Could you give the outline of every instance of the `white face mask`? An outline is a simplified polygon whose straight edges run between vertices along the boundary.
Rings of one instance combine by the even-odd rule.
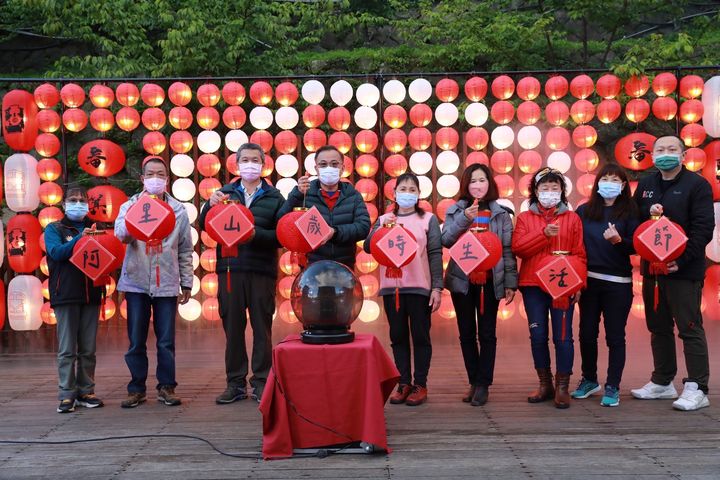
[[[248,182],[252,182],[256,181],[260,177],[262,170],[262,165],[257,163],[249,162],[238,163],[238,170],[240,175],[242,179]]]
[[[318,176],[321,183],[327,186],[331,186],[335,185],[339,182],[340,178],[340,168],[331,167],[318,168]]]
[[[145,178],[143,182],[145,191],[152,195],[161,195],[165,191],[167,180],[162,178],[151,177],[149,178]]]
[[[551,208],[555,206],[560,203],[561,199],[561,192],[551,191],[544,191],[542,192],[538,192],[538,199],[541,205],[545,208]]]

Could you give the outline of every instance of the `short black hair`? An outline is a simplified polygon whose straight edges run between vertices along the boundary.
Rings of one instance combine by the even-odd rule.
[[[566,195],[567,187],[565,179],[563,175],[560,171],[549,167],[546,167],[541,169],[532,176],[529,192],[529,196],[530,204],[539,203],[539,200],[536,193],[536,190],[539,185],[543,183],[559,183],[562,187],[561,198],[561,202],[566,204],[568,203]]]
[[[338,148],[333,145],[327,145],[320,147],[315,153],[315,157],[317,160],[318,155],[323,152],[326,151],[332,151],[337,152],[340,157],[340,162],[344,161],[344,153],[340,152]]]
[[[148,164],[153,163],[157,163],[163,165],[167,174],[168,170],[166,162],[160,157],[154,156],[155,157],[151,157],[147,158],[143,161],[141,170],[143,175],[145,174],[145,169]]]
[[[252,150],[260,152],[260,156],[263,162],[265,161],[265,153],[263,149],[259,144],[250,142],[246,142],[239,147],[236,152],[236,158],[239,162],[240,154],[241,150]]]
[[[87,191],[84,187],[80,186],[71,186],[66,189],[66,190],[64,198],[67,198],[71,196],[78,195],[85,199],[87,199],[88,198]]]

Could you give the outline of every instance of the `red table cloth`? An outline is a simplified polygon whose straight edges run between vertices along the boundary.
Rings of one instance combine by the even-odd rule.
[[[290,335],[273,349],[273,364],[259,408],[263,416],[263,458],[268,459],[292,456],[294,448],[313,448],[359,441],[366,442],[390,451],[387,446],[384,405],[399,378],[399,373],[379,342],[372,334],[357,334],[354,342],[340,345],[311,345],[302,343],[298,335]],[[304,420],[298,413],[309,420],[334,430],[334,433]]]

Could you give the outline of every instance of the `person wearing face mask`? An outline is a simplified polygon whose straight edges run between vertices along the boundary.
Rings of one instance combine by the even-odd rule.
[[[251,364],[253,374],[249,381],[253,389],[252,398],[260,402],[270,368],[272,351],[271,331],[275,302],[279,242],[276,235],[276,229],[279,211],[285,201],[279,191],[261,178],[265,155],[261,146],[253,143],[245,143],[237,151],[237,165],[240,177],[216,191],[202,209],[199,220],[200,227],[205,229],[205,219],[210,208],[225,200],[237,201],[250,209],[254,218],[254,232],[247,242],[238,246],[238,254],[233,257],[222,257],[221,246],[217,247],[217,272],[230,272],[230,291],[226,280],[219,281],[218,296],[221,316],[226,337],[225,357],[226,389],[216,399],[217,404],[227,404],[247,398],[246,378],[248,374],[248,360],[245,339],[248,311],[253,335],[252,359]]]
[[[175,393],[176,382],[175,367],[175,323],[178,300],[182,305],[189,301],[193,280],[192,256],[193,250],[189,220],[185,206],[167,193],[168,172],[166,164],[160,157],[149,156],[141,164],[143,191],[134,195],[120,207],[115,224],[115,234],[118,239],[127,244],[125,256],[117,289],[125,294],[127,305],[127,326],[130,345],[125,360],[132,378],[127,387],[128,397],[120,403],[122,408],[133,408],[146,401],[146,383],[148,374],[147,341],[152,308],[153,326],[157,342],[157,401],[169,406],[181,405],[181,400]],[[125,219],[128,209],[143,195],[156,195],[166,202],[173,210],[175,217],[175,226],[171,233],[163,239],[161,252],[148,251],[146,243],[132,237],[128,232]]]
[[[700,308],[705,271],[705,247],[712,239],[714,220],[712,190],[710,184],[701,176],[686,169],[682,164],[685,153],[682,140],[674,136],[663,136],[656,139],[653,148],[653,161],[659,172],[645,176],[640,180],[634,197],[640,208],[641,219],[663,215],[683,228],[688,239],[685,250],[677,260],[668,263],[668,275],[649,276],[647,261],[641,263],[646,322],[650,332],[654,367],[649,383],[630,392],[637,399],[674,399],[678,395],[673,383],[677,370],[674,327],[678,328],[678,335],[682,341],[688,376],[683,380],[684,389],[678,400],[672,404],[675,409],[687,411],[708,407],[709,362],[707,342]],[[657,277],[660,301],[656,310],[650,307],[654,304],[654,285]]]
[[[572,372],[574,352],[572,333],[573,301],[567,310],[552,308],[552,297],[541,289],[541,284],[535,273],[543,261],[556,252],[577,257],[585,262],[586,256],[583,240],[582,221],[575,212],[570,211],[566,197],[565,179],[560,172],[551,168],[543,168],[531,177],[529,209],[519,214],[512,240],[512,250],[521,260],[519,275],[519,283],[529,324],[531,347],[534,363],[539,379],[539,388],[528,396],[528,402],[537,403],[553,398],[556,407],[563,409],[570,407],[569,382]],[[548,342],[550,325],[555,348],[556,366],[555,385],[553,380]]]
[[[579,206],[576,213],[582,218],[585,252],[593,252],[588,257],[588,281],[579,301],[580,313],[580,346],[582,361],[582,377],[576,390],[571,393],[571,398],[584,399],[601,390],[597,374],[598,341],[600,320],[602,315],[606,341],[609,351],[607,375],[601,406],[614,407],[619,405],[619,389],[626,356],[625,330],[633,299],[631,254],[634,254],[633,235],[640,222],[638,208],[631,196],[626,172],[615,163],[608,163],[598,172],[588,203]]]
[[[324,219],[333,230],[333,234],[326,242],[308,255],[308,263],[320,260],[333,260],[344,264],[352,269],[356,259],[356,242],[366,238],[370,229],[369,215],[360,193],[349,183],[340,181],[344,159],[343,154],[332,145],[327,145],[320,148],[315,154],[315,165],[319,178],[311,181],[307,174],[298,179],[298,185],[290,193],[280,212],[280,216],[290,212],[297,207],[317,208]]]
[[[402,268],[402,279],[393,279],[385,277],[386,267],[380,266],[380,288],[379,295],[383,297],[384,307],[390,328],[390,336],[395,363],[400,375],[398,388],[390,397],[390,403],[417,406],[427,401],[427,379],[432,353],[430,334],[431,316],[440,306],[442,286],[442,255],[441,234],[437,218],[432,213],[426,212],[418,205],[420,187],[418,177],[411,173],[405,173],[396,178],[395,203],[391,212],[380,216],[364,243],[364,250],[369,253],[372,237],[381,226],[388,224],[400,224],[414,235],[418,245],[418,250],[413,260]],[[414,357],[414,376],[411,367],[411,352],[410,337],[412,337],[412,350]],[[396,288],[399,288],[399,304],[396,304]]]
[[[80,187],[69,187],[66,192],[64,202],[65,215],[62,220],[49,224],[45,230],[45,242],[48,260],[50,302],[57,318],[59,398],[58,414],[73,412],[76,405],[92,408],[102,407],[103,403],[95,394],[96,338],[101,301],[102,287],[95,287],[90,279],[70,261],[75,245],[80,238],[95,227],[87,217],[88,207],[86,190]]]
[[[496,335],[497,313],[501,299],[508,304],[513,301],[518,285],[517,262],[511,250],[513,225],[510,210],[498,204],[498,189],[488,166],[474,163],[463,172],[458,201],[448,208],[442,230],[442,245],[447,248],[452,247],[462,235],[475,225],[480,211],[490,211],[489,230],[500,237],[503,248],[503,254],[500,260],[493,268],[484,286],[472,283],[452,258],[448,265],[445,278],[445,286],[450,291],[457,318],[461,349],[470,387],[462,401],[475,406],[484,405],[488,399],[488,388],[493,382],[497,340]],[[481,290],[485,301],[480,302]]]

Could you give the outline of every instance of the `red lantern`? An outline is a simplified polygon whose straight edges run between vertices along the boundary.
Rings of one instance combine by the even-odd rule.
[[[620,93],[622,86],[621,80],[616,76],[612,74],[605,74],[598,79],[596,83],[596,91],[598,95],[604,99],[613,99]]]
[[[436,132],[435,136],[435,140],[436,144],[440,149],[445,150],[452,150],[456,148],[459,142],[459,134],[454,128],[450,127],[442,127]]]
[[[682,97],[688,99],[693,99],[699,97],[702,93],[704,86],[704,81],[701,76],[693,75],[688,75],[681,78],[679,85],[679,92]]]
[[[355,171],[361,176],[366,178],[374,176],[378,171],[379,165],[377,158],[372,155],[367,154],[363,154],[356,159],[355,164]]]
[[[413,125],[417,127],[424,127],[428,125],[432,120],[433,116],[433,111],[428,105],[420,103],[415,105],[410,109],[409,114],[410,120]]]
[[[549,129],[547,133],[545,138],[546,144],[550,149],[558,151],[563,150],[567,148],[570,142],[570,135],[567,129],[560,127],[554,127]]]
[[[659,97],[664,97],[674,92],[677,86],[677,79],[674,74],[668,72],[664,72],[659,74],[653,79],[652,84],[652,88],[655,94]]]
[[[486,81],[480,77],[474,76],[467,80],[464,87],[465,96],[472,102],[477,102],[484,98],[487,93],[488,86]],[[417,125],[420,126],[425,126],[423,125]]]
[[[159,130],[165,125],[166,119],[165,113],[159,108],[147,108],[142,114],[141,118],[142,122],[146,129],[151,130],[149,131]]]
[[[525,125],[533,125],[540,119],[541,115],[541,110],[538,104],[532,101],[524,101],[518,106],[517,111],[517,116],[519,121]]]
[[[89,278],[93,280],[93,286],[103,286],[110,283],[109,274],[122,266],[125,253],[125,248],[120,240],[109,230],[96,230],[88,234],[83,235],[73,248],[73,254],[70,261]]]
[[[570,83],[570,91],[573,96],[579,99],[583,100],[593,94],[594,88],[594,84],[592,78],[585,74],[581,74],[573,78]]]
[[[500,75],[493,80],[491,86],[491,90],[494,96],[500,100],[505,100],[509,99],[513,95],[515,88],[515,84],[511,77],[504,75]]]
[[[87,193],[88,199],[88,208],[89,206],[88,216],[91,220],[106,223],[111,223],[115,221],[119,212],[120,206],[128,200],[127,196],[123,191],[116,187],[109,185],[101,185],[89,189]]]
[[[374,224],[378,217],[378,210],[376,206],[372,203],[365,203],[366,208],[367,208],[370,219],[371,226],[373,224]]]
[[[363,153],[370,153],[377,149],[379,141],[377,134],[373,131],[369,130],[361,130],[356,134],[355,139],[355,144],[358,150]],[[347,153],[346,151],[341,153]]]
[[[170,147],[173,152],[180,153],[185,153],[189,152],[192,148],[194,143],[192,135],[188,131],[181,130],[173,132],[170,136],[169,141]],[[163,144],[163,149],[159,152],[154,154],[158,154],[164,150],[164,143]],[[153,133],[159,133],[158,131]],[[162,141],[164,142],[164,136]],[[159,141],[159,137],[157,140]]]
[[[631,170],[639,171],[647,169],[653,166],[652,151],[652,147],[656,139],[656,137],[647,133],[632,133],[622,138],[615,146],[615,157],[619,164]]]
[[[91,175],[101,177],[109,177],[117,173],[123,169],[125,164],[125,154],[122,147],[109,140],[100,139],[91,141],[83,145],[78,152],[78,163],[81,168]]]
[[[633,97],[638,98],[644,95],[648,92],[649,86],[649,81],[646,75],[638,76],[634,75],[628,79],[625,84],[625,91],[629,96]]]
[[[52,133],[58,130],[61,124],[61,119],[58,113],[54,110],[47,109],[39,111],[36,118],[37,120],[38,129],[43,132],[48,133]]]
[[[310,105],[304,109],[302,115],[305,126],[309,128],[316,128],[320,126],[325,120],[326,116],[325,111],[322,106],[318,105]]]
[[[9,266],[16,273],[32,273],[39,267],[42,254],[39,244],[40,236],[42,232],[40,223],[36,217],[30,214],[22,213],[14,216],[10,219],[7,225],[6,238],[6,249]]]
[[[120,104],[126,107],[131,107],[135,105],[140,98],[140,92],[137,87],[137,86],[131,83],[122,83],[117,86],[115,91],[117,100]]]
[[[573,130],[572,139],[574,144],[579,148],[588,148],[594,145],[597,140],[597,133],[594,127],[590,125],[580,125]]]
[[[117,112],[116,117],[116,122],[119,128],[127,132],[131,131],[135,129],[139,126],[140,120],[140,116],[138,112],[134,109],[130,107],[123,107]]]
[[[683,122],[688,123],[694,123],[698,122],[702,119],[704,112],[704,107],[701,101],[696,99],[687,100],[680,105],[680,117]]]
[[[57,180],[60,176],[62,172],[62,168],[60,163],[56,159],[52,158],[43,158],[38,162],[37,167],[37,172],[40,178],[44,181],[53,181]]]
[[[653,101],[652,106],[652,111],[655,117],[661,120],[669,121],[674,118],[677,113],[678,108],[676,101],[672,98],[668,97],[660,96]]]
[[[514,165],[514,159],[513,155],[510,151],[504,150],[494,151],[490,160],[490,164],[494,170],[498,173],[504,174],[510,172]]]
[[[435,90],[436,96],[443,102],[451,102],[458,97],[459,93],[459,87],[456,81],[452,79],[446,78],[440,80],[436,85]]]
[[[415,258],[417,247],[417,243],[413,234],[401,225],[383,225],[375,231],[370,242],[370,249],[371,253],[377,262],[386,268],[385,277],[392,279],[401,279],[403,275],[402,268],[407,265]],[[401,258],[395,256],[391,246],[390,235],[394,239],[400,236],[406,236],[404,249],[408,250],[412,253],[405,255]],[[396,311],[399,310],[399,285],[395,292],[395,303]]]
[[[245,88],[241,84],[237,82],[232,81],[225,84],[222,89],[222,96],[225,102],[229,105],[240,105],[244,100],[246,95]]]
[[[620,116],[622,109],[621,105],[617,100],[611,99],[607,99],[600,102],[597,107],[597,114],[598,118],[602,123],[607,124],[614,122]]]
[[[59,139],[54,134],[48,133],[44,133],[39,135],[38,135],[35,141],[35,150],[42,156],[47,157],[51,157],[55,155],[59,152],[61,145]]]
[[[43,182],[40,186],[38,191],[38,195],[41,202],[46,205],[50,206],[55,205],[61,201],[63,197],[63,191],[61,187],[57,184],[53,182]]]
[[[204,300],[202,304],[202,314],[205,319],[209,321],[216,322],[220,320],[219,308],[219,302],[217,298],[210,297]]]
[[[41,226],[44,229],[51,223],[62,220],[65,216],[62,210],[54,206],[49,206],[51,207],[46,207],[40,210],[38,214],[38,219]],[[40,249],[44,251],[44,244],[42,244]],[[42,269],[42,262],[41,267]]]
[[[576,167],[579,171],[588,172],[593,171],[599,164],[599,156],[594,150],[587,148],[584,149],[580,150],[575,154],[574,161]]]
[[[524,150],[518,157],[518,166],[522,172],[527,174],[539,170],[542,164],[542,156],[537,151],[533,150]]]
[[[473,150],[482,150],[487,146],[489,139],[488,133],[484,128],[480,127],[471,127],[465,134],[465,144]]]
[[[355,183],[355,187],[362,197],[364,202],[369,202],[373,201],[376,197],[378,193],[378,185],[374,180],[366,178],[362,178]]]
[[[396,184],[396,178],[389,179],[391,180],[386,181],[384,186],[383,187],[383,192],[386,199],[393,201],[395,200],[395,192],[394,192]]]
[[[334,107],[328,114],[328,123],[334,130],[339,131],[347,130],[349,128],[351,121],[351,116],[349,111],[344,107]]]
[[[159,85],[151,83],[147,83],[141,88],[140,95],[143,101],[147,106],[152,107],[156,107],[160,106],[163,102],[165,97],[165,93],[163,89]]]
[[[291,212],[287,213],[278,220],[277,228],[276,230],[279,243],[291,252],[291,261],[292,265],[298,265],[304,268],[307,264],[307,258],[306,254],[311,252],[313,249],[296,225],[296,221],[307,212],[307,209],[297,208]]]
[[[486,153],[477,151],[471,153],[466,157],[465,166],[467,167],[474,164],[482,164],[490,167],[490,162],[488,157]]]
[[[223,187],[218,179],[214,178],[206,178],[201,180],[198,186],[198,191],[201,197],[205,200],[209,200],[213,193]]]
[[[343,131],[339,131],[331,134],[328,140],[328,144],[335,146],[341,153],[346,154],[350,149],[352,145],[352,140],[349,134]]]
[[[38,108],[33,95],[26,91],[22,90],[12,90],[3,96],[2,103],[2,134],[6,142],[10,148],[17,151],[26,152],[32,149],[38,136],[38,126],[37,122]]]
[[[297,149],[298,140],[296,135],[291,131],[287,130],[283,130],[275,136],[274,144],[277,151],[283,154],[289,154],[293,152]]]
[[[202,128],[207,130],[211,130],[217,127],[220,121],[220,116],[218,112],[215,108],[211,107],[201,107],[197,112],[196,116],[198,125]]]
[[[553,76],[548,79],[545,84],[545,92],[547,97],[554,101],[558,100],[566,95],[568,91],[568,81],[564,76],[558,75],[557,76]]]
[[[269,152],[273,145],[274,141],[272,134],[265,130],[257,130],[251,134],[249,140],[251,143],[255,143],[261,146],[266,154]]]
[[[714,140],[707,145],[704,149],[707,160],[703,169],[702,170],[702,175],[711,185],[713,192],[713,198],[715,202],[720,201],[720,141]]]
[[[193,115],[191,111],[187,108],[182,106],[176,106],[171,109],[168,115],[168,120],[172,127],[176,129],[183,130],[188,129],[192,125],[193,119]]]
[[[438,202],[436,208],[436,213],[441,222],[445,222],[446,213],[447,209],[455,203],[455,199],[443,199]]]
[[[191,101],[192,97],[192,91],[190,87],[186,84],[178,81],[170,85],[168,89],[168,97],[171,102],[176,106],[181,107],[187,105]]]
[[[537,98],[541,91],[541,86],[540,82],[537,78],[530,76],[520,79],[517,85],[517,93],[519,97],[523,100],[527,101],[531,101]]]
[[[275,90],[275,96],[278,103],[282,106],[288,106],[292,105],[297,101],[299,97],[299,93],[297,88],[292,82],[286,81],[278,85]]]
[[[584,287],[587,277],[587,267],[585,261],[574,255],[548,255],[539,263],[536,275],[541,284],[541,288],[553,298],[552,307],[557,309],[566,310],[570,308],[570,298]],[[558,283],[548,283],[548,279],[557,278],[559,275],[552,275],[553,271],[566,271],[568,278],[563,280],[566,286],[562,287]],[[564,311],[562,320],[561,335],[563,341],[565,339],[566,331],[566,317]]]
[[[402,174],[406,172],[408,167],[408,163],[404,156],[397,154],[387,157],[383,163],[383,168],[386,174],[392,177],[397,177]]]
[[[701,145],[704,141],[706,137],[706,133],[705,128],[701,125],[696,123],[694,124],[689,124],[683,127],[680,132],[680,138],[683,140],[686,147],[697,147]]]
[[[533,176],[534,175],[528,174],[521,177],[518,183],[519,190],[521,195],[527,199],[530,195],[530,187]]]
[[[269,104],[271,102],[273,95],[273,90],[269,83],[263,81],[259,81],[252,84],[250,88],[249,95],[252,102],[257,105],[262,106]]]
[[[146,252],[153,254],[162,252],[162,240],[168,236],[174,229],[176,220],[174,211],[166,202],[155,196],[151,195],[142,195],[127,211],[125,219],[128,232],[133,238],[146,243]],[[156,270],[156,280],[159,287],[159,265]],[[155,221],[150,222],[146,219],[155,219]]]
[[[90,123],[92,127],[96,130],[100,132],[106,132],[113,128],[115,122],[114,117],[111,111],[103,108],[99,108],[92,111],[90,115]]]
[[[589,173],[587,173],[580,176],[577,180],[577,189],[580,194],[585,197],[589,197],[591,195],[595,180],[596,177],[597,176]]]
[[[383,139],[385,147],[392,153],[398,153],[405,149],[408,140],[406,135],[404,131],[400,129],[395,128],[390,130],[385,134]],[[357,143],[357,137],[356,140]]]
[[[625,108],[625,112],[626,116],[631,122],[638,123],[644,121],[648,116],[650,111],[650,107],[646,99],[634,98],[627,103]]]
[[[707,158],[705,151],[699,148],[690,148],[686,150],[685,155],[683,160],[683,164],[691,171],[696,172],[702,170],[705,165]]]
[[[199,173],[205,177],[211,177],[215,175],[220,171],[221,165],[219,158],[214,154],[207,153],[200,156],[197,160],[197,169]]]
[[[411,130],[408,136],[408,141],[412,149],[420,151],[428,149],[432,143],[432,133],[426,128],[419,127]]]
[[[573,103],[570,109],[570,114],[574,122],[581,124],[587,123],[591,121],[595,114],[595,107],[590,101],[586,100],[578,100],[577,102]]]
[[[230,106],[223,111],[222,118],[224,124],[227,128],[232,129],[239,129],[245,124],[246,120],[246,116],[245,112],[242,107],[236,106]]]
[[[303,142],[305,147],[307,151],[312,152],[317,151],[321,147],[327,144],[327,138],[326,134],[322,130],[315,128],[311,128],[305,132],[303,138]]]
[[[219,89],[215,84],[207,83],[200,86],[197,91],[197,98],[200,104],[206,107],[213,107],[219,102],[221,97],[221,93]]]
[[[68,130],[72,132],[79,132],[84,129],[87,125],[88,120],[87,115],[82,109],[76,108],[69,108],[63,112],[62,118],[64,126]]]
[[[560,101],[553,101],[546,106],[545,111],[546,120],[553,125],[558,126],[564,124],[567,120],[569,116],[569,108],[564,102]]]
[[[237,155],[234,153],[229,155],[226,159],[225,164],[226,168],[231,175],[238,176],[240,175],[237,164]],[[267,164],[267,160],[268,158],[266,154],[265,160],[266,158],[265,164]]]
[[[512,196],[515,187],[513,178],[511,176],[504,174],[493,177],[497,185],[500,198],[507,198]]]
[[[70,108],[75,108],[79,107],[84,103],[85,99],[85,93],[83,88],[76,84],[70,83],[63,86],[60,91],[60,96],[64,105]]]
[[[60,94],[54,84],[46,83],[37,87],[34,92],[34,98],[38,107],[45,109],[54,107],[60,100]]]
[[[113,103],[114,99],[114,93],[112,89],[104,85],[94,85],[89,92],[89,96],[92,103],[95,107],[100,108],[107,108]]]
[[[144,136],[142,142],[144,148],[146,152],[152,155],[158,155],[164,151],[166,147],[166,141],[165,137],[162,133],[155,131],[146,133]],[[178,134],[183,131],[178,131],[173,134]]]
[[[398,105],[392,105],[386,108],[383,114],[383,118],[386,124],[392,128],[395,129],[403,127],[407,120],[407,113],[404,108]]]

